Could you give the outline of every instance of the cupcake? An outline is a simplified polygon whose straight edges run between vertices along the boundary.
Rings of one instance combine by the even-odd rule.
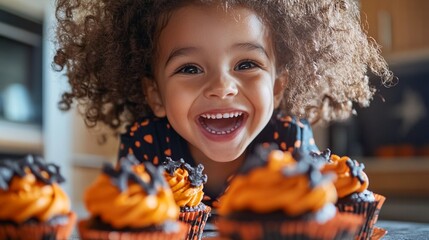
[[[210,207],[201,202],[204,196],[203,187],[207,180],[207,175],[202,173],[204,167],[200,164],[195,168],[181,159],[178,161],[174,161],[170,158],[167,158],[163,165],[166,171],[165,171],[164,175],[173,192],[176,203],[180,208],[179,220],[189,224],[188,234],[187,239],[192,240],[201,239],[204,228],[211,211]]]
[[[361,218],[345,213],[338,213],[334,205],[337,199],[336,191],[332,182],[334,177],[332,174],[322,174],[320,170],[321,164],[310,158],[310,154],[302,155],[298,162],[290,153],[259,146],[254,154],[245,161],[250,167],[246,168],[232,179],[229,187],[220,199],[218,211],[219,215],[216,224],[221,235],[233,239],[351,239],[361,225]]]
[[[91,186],[87,188],[84,194],[84,202],[87,209],[90,214],[90,218],[79,221],[78,227],[79,233],[82,239],[164,239],[185,239],[187,228],[186,224],[178,221],[179,209],[174,200],[173,195],[163,176],[164,171],[162,167],[156,167],[149,162],[140,163],[132,156],[130,155],[124,158],[121,158],[116,168],[111,165],[106,163],[103,167],[102,172]]]
[[[372,192],[368,190],[369,181],[367,176],[364,171],[364,164],[360,163],[345,156],[341,157],[333,154],[324,166],[321,172],[333,172],[338,176],[334,182],[338,196],[338,200],[335,204],[340,212],[346,212],[355,214],[364,217],[364,223],[359,231],[357,235],[357,239],[370,239],[381,208],[385,200],[384,196]]]
[[[61,176],[59,167],[51,163],[47,163],[39,157],[29,155],[22,159],[8,159],[0,160],[0,239],[67,239],[71,234],[74,225],[76,221],[76,214],[71,211],[71,206],[69,198],[59,185],[65,179]]]

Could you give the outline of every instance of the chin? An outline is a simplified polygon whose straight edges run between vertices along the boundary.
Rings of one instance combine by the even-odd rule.
[[[237,159],[235,157],[234,159],[228,158],[224,158],[220,159],[216,158],[213,159],[213,158],[210,159],[214,162],[221,163],[231,162],[235,160]]]
[[[224,162],[231,162],[237,159],[242,155],[244,151],[231,153],[232,154],[220,154],[218,153],[223,151],[221,149],[219,152],[208,155],[207,155],[212,161],[220,163]]]

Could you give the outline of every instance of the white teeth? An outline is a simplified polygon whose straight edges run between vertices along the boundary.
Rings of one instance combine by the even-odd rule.
[[[232,132],[241,126],[241,123],[237,122],[233,127],[227,130],[223,131],[218,131],[211,129],[206,125],[203,123],[201,123],[205,129],[209,132],[213,134],[220,135],[224,135],[228,134]]]
[[[202,114],[201,116],[202,118],[211,119],[221,119],[237,117],[242,115],[244,113],[240,112],[230,112],[232,113],[227,113],[207,114]]]
[[[210,114],[201,114],[200,117],[207,119],[222,119],[235,118],[240,116],[243,115],[243,112],[237,112],[222,113]],[[206,122],[200,120],[200,122],[205,129],[209,132],[213,134],[220,135],[224,135],[229,134],[237,129],[241,126],[241,121],[237,121],[234,126],[233,126],[229,129],[223,130],[221,131],[212,129],[208,126],[204,123]]]

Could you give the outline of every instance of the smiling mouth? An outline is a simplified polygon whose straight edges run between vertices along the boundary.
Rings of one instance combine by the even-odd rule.
[[[221,135],[226,135],[231,133],[238,129],[242,125],[244,118],[244,112],[233,111],[235,112],[223,113],[207,114],[203,114],[199,116],[198,120],[202,127],[208,132],[212,134]]]

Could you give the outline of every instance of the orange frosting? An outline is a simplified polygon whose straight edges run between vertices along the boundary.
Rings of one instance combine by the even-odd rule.
[[[60,187],[57,183],[46,184],[38,180],[32,172],[27,167],[24,172],[26,173],[23,177],[15,176],[11,179],[7,190],[0,189],[0,204],[1,208],[0,215],[0,220],[10,220],[18,223],[22,223],[31,218],[35,218],[41,221],[46,221],[55,216],[69,213],[71,208],[69,199],[65,192]],[[45,171],[40,173],[46,177],[49,177]]]
[[[116,228],[131,227],[136,228],[162,224],[168,220],[178,220],[179,209],[175,202],[171,191],[168,186],[156,185],[155,193],[149,195],[144,188],[136,182],[128,180],[127,188],[122,191],[112,183],[112,179],[107,174],[101,174],[91,186],[86,191],[84,197],[84,201],[89,212],[94,216],[99,216],[103,222],[107,223]],[[151,178],[145,169],[143,164],[132,166],[132,169],[143,182],[150,185]]]
[[[164,175],[173,192],[174,197],[176,204],[180,207],[194,207],[200,204],[203,198],[204,194],[203,189],[203,185],[193,187],[190,182],[188,178],[189,178],[189,174],[187,170],[183,168],[179,168],[175,170],[173,176],[166,172]]]
[[[337,199],[335,188],[331,181],[323,180],[312,187],[307,173],[285,175],[285,171],[295,171],[298,164],[293,158],[289,152],[284,152],[276,150],[270,152],[266,166],[254,168],[245,175],[237,175],[232,181],[224,196],[221,197],[219,211],[220,215],[226,215],[232,212],[247,210],[257,213],[268,213],[277,211],[281,211],[290,216],[297,216],[309,212],[315,212],[321,209],[329,203],[335,203]]]
[[[336,172],[337,178],[334,184],[337,190],[338,197],[341,198],[353,193],[362,192],[368,188],[369,182],[367,175],[363,171],[363,165],[359,165],[356,161],[352,161],[348,156],[340,157],[333,154],[330,159],[331,161],[324,166],[322,170],[324,172]],[[360,167],[360,169],[355,169],[356,173],[353,174],[350,167],[347,162],[348,162],[356,167]]]

